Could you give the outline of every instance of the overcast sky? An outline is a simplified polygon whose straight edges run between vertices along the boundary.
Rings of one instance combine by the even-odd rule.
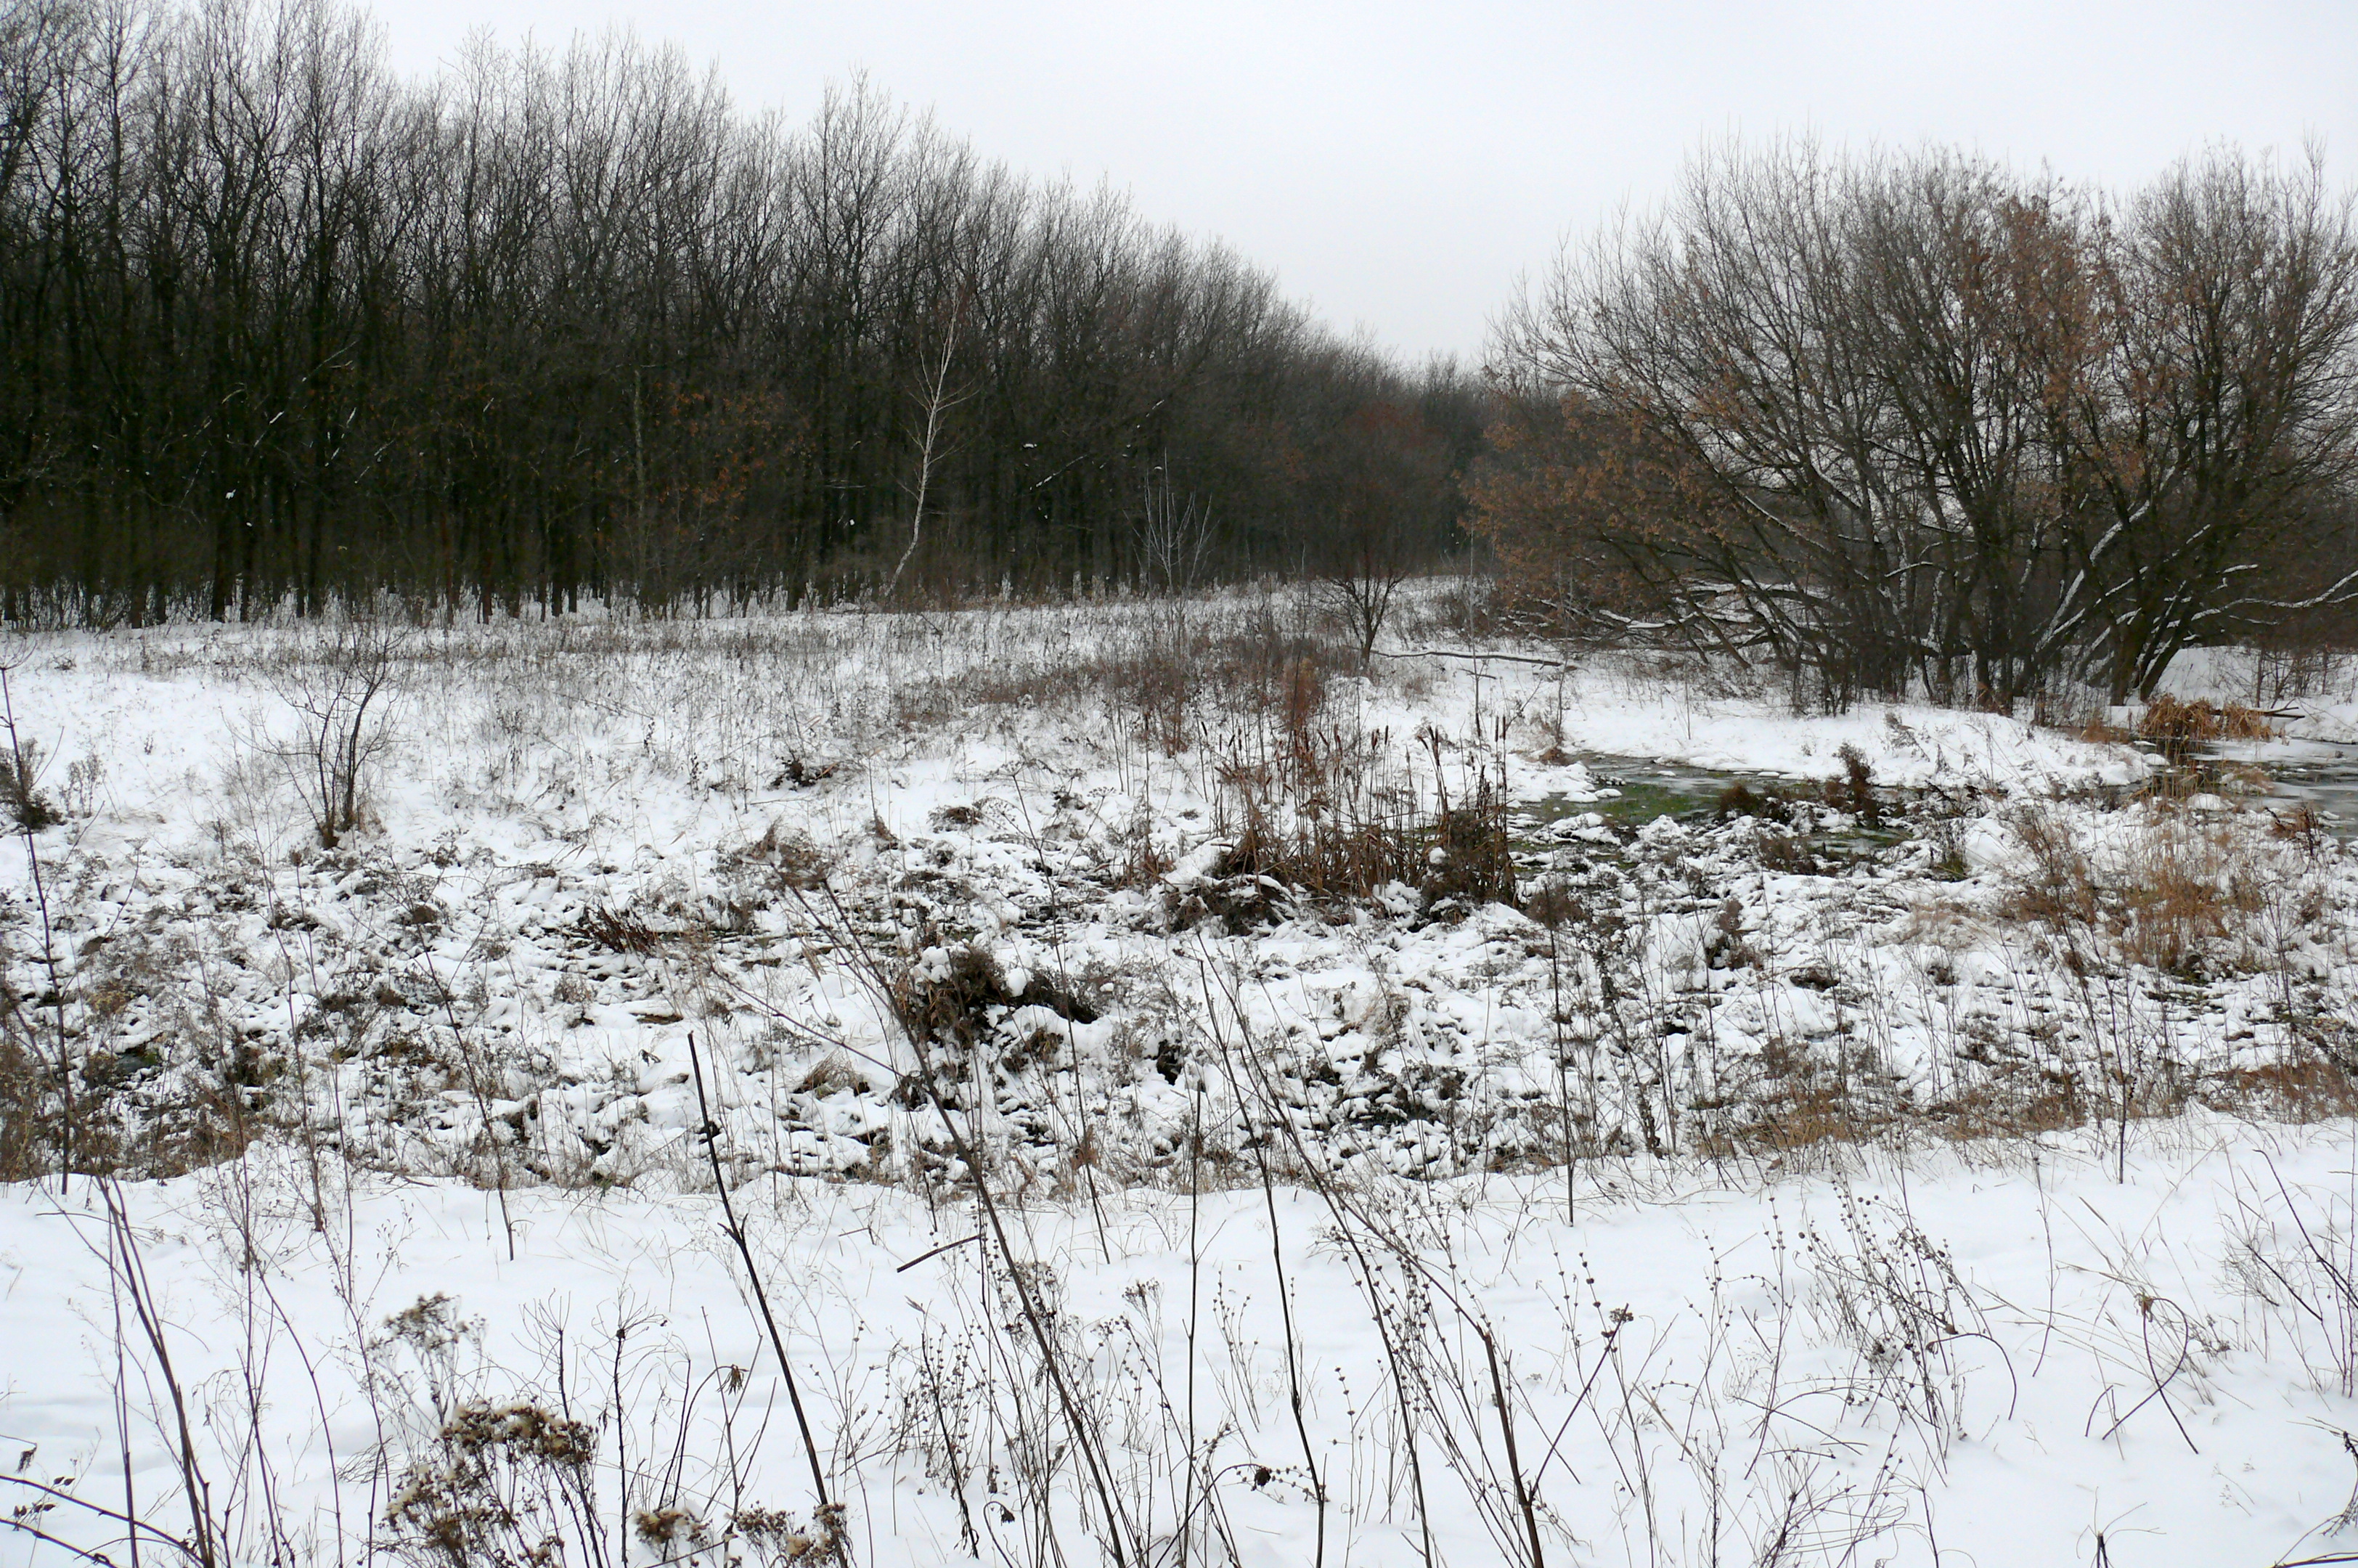
[[[2358,0],[2103,4],[2023,0],[1808,4],[1112,4],[1066,0],[376,0],[397,68],[431,73],[476,26],[551,45],[620,25],[718,65],[741,106],[806,117],[828,82],[858,70],[993,157],[1035,175],[1126,188],[1144,215],[1227,240],[1338,328],[1363,328],[1398,351],[1480,357],[1487,322],[1523,272],[1543,266],[1565,233],[1586,233],[1625,203],[1650,205],[1701,139],[1809,128],[1829,142],[1951,142],[2084,181],[2131,184],[2210,140],[2298,155],[2304,136],[2321,136],[2338,184],[2358,176]]]

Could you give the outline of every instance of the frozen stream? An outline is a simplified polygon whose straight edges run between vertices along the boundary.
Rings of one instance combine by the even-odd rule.
[[[1650,758],[1591,752],[1579,758],[1597,784],[1618,794],[1599,800],[1581,801],[1559,795],[1517,805],[1519,822],[1543,826],[1574,813],[1595,812],[1617,825],[1638,826],[1660,815],[1682,816],[1711,808],[1730,786],[1740,784],[1763,795],[1792,795],[1812,781],[1760,773],[1712,769]],[[2206,774],[2224,763],[2256,769],[2266,777],[2246,786],[2249,799],[2281,812],[2304,804],[2316,813],[2320,825],[2341,838],[2358,837],[2358,745],[2300,741],[2228,742],[2201,748],[2197,768]]]
[[[2257,793],[2259,801],[2279,810],[2305,804],[2318,816],[2320,825],[2342,838],[2358,837],[2358,745],[2310,741],[2274,741],[2255,742],[2225,742],[2201,749],[2201,762],[2211,764],[2239,764],[2258,769],[2266,777],[2266,787]]]

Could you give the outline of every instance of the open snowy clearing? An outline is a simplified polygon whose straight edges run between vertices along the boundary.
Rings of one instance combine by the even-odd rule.
[[[219,1073],[278,1092],[355,1157],[412,1171],[503,1168],[498,1180],[634,1181],[679,1154],[691,1033],[702,1038],[742,1157],[768,1169],[882,1172],[947,1141],[934,1108],[911,1102],[904,1008],[916,1003],[971,1082],[968,1111],[1014,1131],[1014,1158],[1050,1176],[1089,1138],[1116,1183],[1166,1166],[1199,1079],[1226,1077],[1212,1016],[1225,1008],[1279,1068],[1293,1106],[1339,1152],[1419,1172],[1781,1138],[1797,1108],[1828,1130],[1929,1108],[1972,1130],[2090,1114],[2089,1063],[2149,1054],[2175,1097],[2284,1066],[2298,1018],[2337,1014],[2355,971],[2341,941],[2358,889],[2332,836],[2216,794],[2118,805],[2152,759],[2013,719],[1911,707],[1793,719],[1776,698],[1629,659],[1379,659],[1372,680],[1337,664],[1298,600],[1270,597],[929,616],[800,615],[707,622],[506,624],[417,633],[393,659],[360,783],[367,827],[324,849],[304,713],[336,667],[305,629],[183,631],[28,645],[13,681],[19,732],[44,745],[66,820],[45,831],[54,941],[66,1008],[119,1127],[217,1137]],[[1741,773],[1769,793],[1723,810],[1646,783],[1617,789],[1607,759],[1638,756]],[[2239,903],[2233,924],[2139,892],[2184,866]],[[2057,877],[2128,888],[2127,919],[2047,886]]]
[[[17,640],[8,704],[41,806],[8,854],[9,1157],[115,1169],[118,1224],[86,1180],[9,1189],[0,1344],[58,1346],[0,1378],[28,1525],[85,1547],[123,1534],[87,1505],[134,1512],[193,1547],[180,1456],[206,1470],[224,1561],[590,1561],[1123,1562],[2244,1562],[2316,1556],[2358,1473],[2341,1439],[2358,1366],[2347,1073],[2358,1035],[2358,871],[2331,823],[2242,762],[2184,767],[2080,730],[1904,704],[1795,718],[1777,688],[1713,666],[1468,639],[1432,595],[1401,653],[1363,673],[1292,592],[925,614],[817,613],[396,628],[210,627]],[[2353,705],[2328,692],[2235,756],[2311,756]],[[779,1326],[773,1342],[712,1196],[720,1173]],[[115,1311],[146,1288],[160,1315],[116,1357]],[[808,1411],[809,1453],[773,1379],[784,1342]],[[2235,696],[2250,673],[2222,656],[2184,681]],[[158,1341],[192,1411],[182,1443]],[[356,809],[337,819],[337,737]]]

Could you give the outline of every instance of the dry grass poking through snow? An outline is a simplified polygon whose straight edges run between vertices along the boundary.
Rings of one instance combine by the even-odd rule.
[[[2358,1054],[2358,871],[2332,835],[2238,797],[2170,798],[2135,752],[1992,717],[1914,709],[1795,719],[1731,673],[1418,633],[1460,656],[1356,663],[1308,601],[1271,591],[1193,600],[690,622],[229,629],[40,639],[18,649],[13,717],[70,771],[12,752],[15,864],[0,1038],[0,1174],[107,1195],[77,1216],[107,1299],[137,1314],[171,1212],[225,1236],[234,1334],[213,1320],[205,1431],[137,1440],[245,1499],[292,1487],[329,1514],[200,1504],[147,1544],[197,1561],[328,1561],[354,1543],[412,1563],[891,1562],[899,1509],[950,1557],[1171,1564],[1266,1560],[1922,1562],[1954,1541],[1926,1509],[1971,1479],[2061,1336],[2105,1436],[2199,1445],[2198,1410],[2245,1358],[2346,1400],[2348,1207],[2309,1173],[2271,1192],[2240,1164],[2206,1283],[2158,1282],[2154,1248],[2104,1240],[2077,1267],[2114,1272],[2039,1320],[1920,1213],[1860,1184],[1917,1165],[2126,1190],[2189,1130],[2348,1116]],[[602,1217],[644,1214],[665,1276],[711,1273],[724,1316],[753,1276],[678,1250],[679,1215],[702,1227],[716,1177],[752,1214],[774,1331],[727,1348],[638,1299],[496,1326],[425,1289],[395,1301],[395,1181],[474,1209],[481,1236],[438,1267],[482,1295],[505,1258],[574,1277]],[[1831,1177],[1807,1226],[1768,1217],[1623,1295],[1588,1227]],[[275,1416],[299,1390],[239,1375],[330,1332],[335,1367],[308,1366],[336,1462]],[[1727,790],[1656,798],[1605,759],[1635,753],[1740,771]],[[157,1334],[127,1341],[153,1375],[185,1328],[159,1294]],[[221,1446],[240,1422],[282,1445]]]
[[[1521,1168],[1639,1152],[1780,1161],[1864,1136],[2109,1125],[2202,1101],[2299,1115],[2342,1105],[2354,881],[2336,838],[2234,802],[2111,796],[2146,766],[2130,753],[1981,716],[1913,711],[1810,720],[1640,661],[1384,660],[1362,676],[1308,601],[1263,595],[922,615],[423,626],[377,637],[295,626],[43,640],[16,689],[88,787],[46,827],[54,942],[12,941],[16,1012],[0,1091],[18,1100],[8,1168],[29,1175],[58,1157],[70,1099],[86,1150],[135,1173],[220,1157],[259,1133],[321,1141],[352,1159],[510,1185],[681,1180],[685,1040],[702,1037],[746,1158],[780,1170],[897,1179],[957,1168],[945,1116],[976,1118],[1035,1182],[1164,1182],[1200,1089],[1216,1149],[1235,1149],[1239,1091],[1207,1031],[1206,977],[1233,975],[1294,1109],[1331,1153],[1397,1173]],[[1803,772],[1826,782],[1736,785],[1712,811],[1650,822],[1585,753],[1642,746]],[[941,1111],[914,1098],[901,1024],[859,979],[861,952],[950,1011],[960,1078]],[[341,692],[361,648],[369,711]]]

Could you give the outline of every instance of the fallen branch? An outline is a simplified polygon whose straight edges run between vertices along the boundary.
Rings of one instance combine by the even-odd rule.
[[[1551,659],[1506,653],[1433,649],[1408,649],[1396,651],[1370,650],[1378,656],[1398,659],[1422,657],[1457,658],[1476,661],[1493,660],[1528,665],[1545,668],[1564,669],[1572,667],[1572,661],[1565,659]]]

